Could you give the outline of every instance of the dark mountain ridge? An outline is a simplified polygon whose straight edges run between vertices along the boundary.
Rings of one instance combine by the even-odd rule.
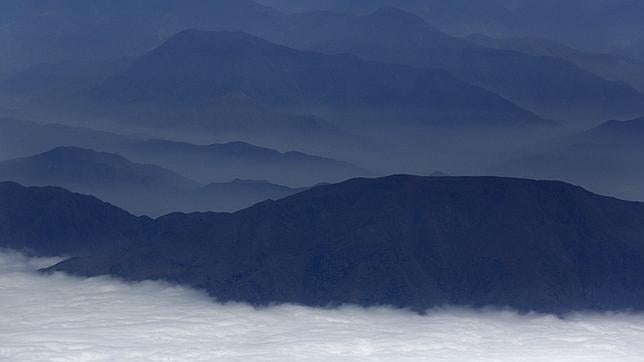
[[[50,269],[88,276],[108,274],[129,280],[162,279],[204,289],[221,301],[240,301],[262,304],[278,302],[323,306],[348,303],[362,305],[390,305],[421,310],[440,305],[503,306],[547,312],[640,309],[644,308],[644,204],[602,197],[565,183],[484,177],[434,177],[394,176],[380,179],[357,179],[334,185],[320,186],[279,201],[266,202],[233,214],[172,214],[156,220],[156,229],[150,241],[85,258],[72,258]]]
[[[87,255],[125,245],[130,245],[145,239],[154,221],[145,217],[136,217],[118,208],[103,202],[95,197],[72,193],[61,188],[51,187],[25,187],[12,182],[0,182],[0,246],[25,252],[38,256]]]

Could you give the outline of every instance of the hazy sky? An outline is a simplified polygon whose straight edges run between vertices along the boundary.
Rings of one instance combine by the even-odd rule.
[[[258,360],[381,361],[430,360],[486,361],[506,360],[541,361],[638,361],[644,353],[644,316],[614,315],[576,315],[564,320],[542,315],[519,316],[512,312],[479,312],[451,309],[433,311],[426,316],[386,309],[343,308],[335,311],[286,306],[258,310],[242,305],[217,305],[199,293],[158,283],[148,282],[130,285],[106,278],[82,280],[61,275],[43,276],[33,273],[36,268],[50,264],[56,260],[30,259],[14,253],[2,252],[0,260],[0,360],[21,361],[139,361],[216,360],[237,361]]]

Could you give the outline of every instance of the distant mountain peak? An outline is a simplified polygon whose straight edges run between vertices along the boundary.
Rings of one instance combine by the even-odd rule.
[[[385,19],[389,21],[395,21],[404,22],[407,24],[422,24],[426,23],[424,19],[417,15],[401,9],[391,6],[385,6],[378,9],[369,15],[372,19]]]
[[[41,154],[42,156],[51,157],[72,157],[95,158],[108,158],[116,160],[128,161],[124,157],[111,153],[101,152],[95,151],[91,149],[87,148],[78,147],[70,146],[60,146],[62,147],[57,147],[50,150]]]
[[[117,154],[100,152],[85,148],[64,146],[32,156],[0,162],[0,174],[5,178],[9,177],[13,180],[29,184],[38,185],[48,184],[65,187],[72,185],[80,185],[86,187],[92,187],[110,185],[116,187],[136,185],[143,185],[147,187],[153,183],[164,183],[177,187],[197,187],[196,183],[172,171],[153,165],[135,163]]]
[[[522,124],[543,125],[544,120],[489,91],[462,81],[445,71],[366,61],[354,55],[340,54],[335,55],[295,49],[272,43],[242,32],[186,30],[176,35],[160,47],[146,54],[125,72],[113,77],[92,91],[92,101],[110,106],[126,103],[161,103],[169,107],[173,105],[181,111],[188,105],[192,108],[197,104],[206,106],[231,94],[243,95],[268,108],[297,112],[304,107],[319,107],[339,113],[376,109],[389,119],[394,115],[410,122],[453,124],[483,123],[498,124]],[[424,24],[421,19],[396,9],[385,9],[375,15],[393,19],[395,23],[407,24],[414,20]],[[409,40],[417,33],[412,27],[401,34],[384,34],[392,43],[421,41],[423,36]],[[364,37],[378,37],[369,30],[365,30]],[[375,22],[364,29],[380,28]],[[231,99],[236,106],[240,103],[234,95]],[[382,29],[393,28],[390,24]]]
[[[95,151],[91,149],[69,146],[61,146],[40,154],[35,157],[50,159],[73,159],[87,161],[99,161],[112,164],[117,163],[131,163],[126,159],[119,155],[115,154]]]
[[[376,23],[386,24],[388,28],[390,26],[405,28],[412,26],[425,26],[439,33],[439,29],[434,28],[421,17],[417,15],[395,7],[388,6],[379,8],[372,13],[366,16],[367,18]]]
[[[634,132],[639,133],[644,132],[644,117],[634,119],[621,121],[619,120],[610,120],[589,131],[590,132],[603,132],[607,131],[614,132],[620,132],[629,133]]]
[[[237,147],[242,148],[246,148],[251,149],[260,148],[262,147],[255,146],[246,142],[240,141],[233,141],[225,143],[225,145]]]
[[[161,51],[171,49],[175,50],[198,51],[208,51],[246,48],[258,50],[268,46],[277,46],[262,39],[241,31],[210,31],[193,29],[189,29],[176,34],[165,42],[157,51]]]

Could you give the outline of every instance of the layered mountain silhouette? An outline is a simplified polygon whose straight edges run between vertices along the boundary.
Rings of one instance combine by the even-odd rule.
[[[604,54],[584,52],[548,39],[524,37],[520,38],[495,38],[479,34],[468,36],[468,39],[486,47],[516,51],[530,55],[554,57],[564,59],[576,65],[581,68],[598,75],[608,80],[619,81],[632,85],[640,92],[644,91],[644,61],[612,54]]]
[[[110,78],[127,70],[138,57],[129,57],[113,60],[97,61],[46,63],[33,66],[0,80],[0,106],[17,110],[13,114],[20,118],[50,121],[53,116],[56,122],[88,126],[117,128],[132,127],[152,132],[161,129],[166,132],[188,137],[195,133],[205,133],[231,139],[244,139],[251,142],[283,144],[290,140],[289,146],[295,148],[327,143],[331,140],[338,145],[353,144],[366,148],[366,141],[333,126],[321,118],[305,114],[298,114],[264,106],[241,92],[233,92],[204,103],[179,104],[175,102],[158,104],[129,104],[111,108],[87,101],[87,95]]]
[[[0,46],[3,32],[9,32],[5,44],[46,44],[30,47],[45,52],[31,57],[39,61],[20,61],[20,70],[37,63],[98,61],[141,54],[157,46],[161,47],[145,55],[131,71],[115,72],[113,80],[98,88],[99,99],[112,105],[106,108],[75,102],[53,87],[48,102],[30,102],[29,110],[57,104],[78,116],[88,116],[80,110],[102,110],[107,113],[92,114],[90,118],[119,119],[127,124],[144,123],[149,127],[182,128],[175,126],[180,118],[187,127],[223,131],[266,133],[261,124],[270,124],[288,138],[294,129],[307,128],[297,136],[319,132],[327,117],[343,125],[351,120],[378,117],[390,119],[419,118],[413,107],[424,103],[424,118],[440,118],[444,122],[486,124],[494,120],[500,124],[512,123],[507,118],[523,121],[531,116],[462,84],[458,84],[435,71],[424,70],[424,75],[404,76],[391,65],[385,68],[346,57],[322,58],[300,54],[285,61],[285,52],[239,36],[236,50],[216,47],[227,41],[222,33],[207,37],[194,31],[172,37],[176,33],[188,28],[215,30],[242,30],[287,46],[330,53],[351,53],[369,60],[446,70],[465,82],[485,88],[542,117],[571,123],[639,116],[644,110],[644,96],[627,84],[609,80],[622,80],[639,67],[630,63],[627,68],[593,63],[592,69],[567,58],[537,56],[479,45],[471,41],[446,35],[411,13],[389,7],[361,16],[327,12],[317,12],[287,15],[249,1],[220,0],[211,2],[191,1],[185,4],[173,0],[145,7],[146,0],[138,0],[133,3],[109,6],[102,13],[89,5],[69,6],[52,3],[26,10],[0,32]],[[217,78],[207,86],[190,81],[191,69]],[[144,78],[166,83],[153,94],[145,91]],[[340,116],[323,111],[330,107],[335,111],[340,107],[362,113]],[[464,4],[433,4],[440,9],[463,8]],[[161,78],[152,74],[155,65],[166,65]],[[382,114],[382,110],[404,109],[407,114]],[[338,137],[330,127],[323,143]],[[309,94],[293,92],[294,87],[318,91]],[[195,47],[210,47],[210,51],[194,55]],[[123,94],[109,94],[120,89],[119,83],[128,85]],[[58,44],[42,34],[49,34],[67,45]],[[275,65],[288,66],[289,74],[276,69]],[[423,88],[411,81],[405,78],[422,79]],[[38,39],[18,40],[30,33]],[[19,55],[14,48],[1,54]],[[37,25],[43,18],[55,24]],[[163,97],[173,99],[172,103],[158,102]],[[13,29],[22,21],[27,29]],[[225,68],[225,61],[241,66]],[[411,8],[402,2],[389,5]],[[471,13],[479,16],[485,12],[479,9]],[[217,51],[231,51],[221,58]],[[458,100],[468,98],[472,103],[464,104]],[[399,83],[390,82],[394,76],[400,78]],[[309,113],[317,113],[323,117],[312,118]],[[181,87],[170,87],[180,79]],[[28,88],[48,90],[50,86]],[[205,67],[211,62],[215,69]]]
[[[639,40],[642,28],[641,19],[644,15],[644,7],[640,1],[624,0],[598,1],[594,0],[571,0],[563,2],[556,0],[483,0],[474,2],[467,0],[325,0],[259,0],[260,3],[288,12],[299,12],[317,10],[339,11],[360,14],[372,12],[381,7],[390,6],[402,9],[418,15],[452,34],[468,35],[474,33],[484,33],[496,36],[524,36],[557,39],[578,48],[604,52],[623,47],[624,42],[631,43]]]
[[[308,48],[327,53],[352,53],[367,59],[414,66],[444,69],[472,84],[479,85],[508,99],[544,117],[572,123],[626,116],[639,116],[644,110],[644,96],[626,83],[608,81],[561,58],[528,55],[513,51],[488,48],[467,40],[450,36],[431,26],[418,16],[393,8],[382,8],[370,14],[359,16],[328,12],[316,12],[292,15],[280,23],[268,38],[299,48]]]
[[[450,37],[429,25],[417,13],[444,28],[456,19],[479,18],[490,34],[498,33],[490,24],[516,29],[510,33],[547,37],[539,32],[517,32],[516,26],[534,23],[517,21],[555,8],[559,16],[552,20],[551,25],[584,21],[566,30],[555,26],[545,27],[560,34],[589,28],[588,24],[597,24],[593,29],[630,29],[607,37],[625,42],[637,27],[635,22],[623,28],[614,19],[633,20],[644,11],[641,6],[621,0],[610,6],[576,3],[572,4],[529,2],[523,4],[453,1],[343,2],[339,5],[316,3],[316,7],[375,12],[362,16],[323,12],[286,15],[251,1],[220,0],[208,2],[167,0],[150,5],[149,0],[100,4],[92,1],[85,3],[47,2],[21,6],[12,0],[0,33],[0,73],[7,75],[39,63],[99,61],[140,54],[161,44],[178,32],[191,28],[211,30],[242,30],[285,45],[334,53],[351,53],[372,60],[444,69],[467,82],[484,87],[545,118],[578,121],[639,116],[644,109],[644,96],[624,83],[607,81],[580,64],[559,58],[536,56],[481,46],[465,39]],[[190,117],[190,113],[167,107],[161,112],[143,113],[126,121],[144,118],[166,118],[165,124]],[[242,118],[239,108],[226,112],[220,109],[222,100],[217,98],[209,100],[218,104],[218,117],[212,117],[206,124],[221,118]],[[600,67],[598,74],[605,78],[623,80],[626,70]],[[258,108],[246,116],[246,122],[256,123],[266,109]],[[273,122],[288,122],[286,115],[272,114]],[[324,93],[326,100],[341,95]],[[412,12],[406,12],[390,6],[398,6]],[[584,33],[583,38],[593,38]],[[343,76],[340,71],[335,78]]]
[[[282,302],[321,306],[349,303],[363,305],[391,305],[422,310],[437,305],[509,306],[525,310],[549,311],[642,309],[644,284],[644,204],[602,197],[565,183],[484,177],[431,177],[393,176],[381,179],[357,179],[334,185],[320,186],[279,201],[266,202],[233,214],[173,214],[156,220],[150,243],[138,243],[88,257],[72,258],[50,269],[88,276],[108,274],[129,280],[162,279],[204,289],[221,301],[244,301],[259,304]]]
[[[3,177],[10,175],[17,178],[16,181],[29,183],[36,182],[50,183],[79,184],[93,185],[100,187],[104,185],[115,188],[136,186],[142,189],[158,187],[178,190],[193,187],[197,184],[175,173],[154,165],[135,164],[118,155],[73,147],[60,147],[35,156],[0,162],[0,173]]]
[[[644,71],[642,39],[644,2],[627,0],[180,0],[0,0],[0,248],[15,249],[36,256],[62,256],[67,260],[44,271],[91,277],[106,275],[129,281],[160,280],[202,290],[220,302],[243,302],[258,306],[285,303],[316,307],[355,306],[392,306],[421,312],[439,306],[493,307],[550,313],[597,311],[644,311],[644,202],[644,190]],[[430,177],[401,175],[378,178],[355,178],[397,173],[424,173]],[[503,177],[451,177],[458,174]]]
[[[242,0],[214,0],[210,1],[192,0],[185,1],[169,0],[118,0],[106,2],[98,1],[39,1],[5,0],[2,5],[0,24],[0,68],[6,72],[15,72],[40,63],[105,60],[125,56],[136,55],[157,45],[179,31],[191,28],[206,28],[216,30],[254,29],[272,18],[277,12],[252,1]]]
[[[593,0],[547,1],[486,0],[473,3],[467,0],[350,0],[346,1],[328,0],[261,0],[262,5],[246,0],[183,1],[175,0],[118,0],[105,3],[98,1],[39,1],[5,0],[0,11],[0,23],[3,27],[0,36],[10,40],[23,38],[38,46],[30,48],[19,42],[8,43],[13,51],[0,53],[16,64],[43,61],[43,57],[50,57],[45,61],[80,60],[69,56],[90,58],[116,52],[123,55],[162,40],[178,31],[190,28],[218,30],[252,30],[261,29],[280,15],[272,6],[285,11],[335,10],[344,12],[367,13],[386,6],[401,8],[421,16],[428,21],[453,34],[487,33],[493,35],[515,35],[560,39],[566,43],[584,49],[612,50],[640,40],[641,24],[644,9],[640,2],[629,0],[618,0],[599,2]]]
[[[628,121],[609,121],[595,128],[551,141],[533,148],[518,156],[497,165],[490,170],[493,174],[511,176],[562,180],[585,186],[596,192],[632,200],[644,200],[644,161],[641,156],[644,152],[644,117]]]
[[[0,162],[0,180],[13,181],[30,186],[58,186],[77,192],[94,195],[137,214],[146,214],[152,216],[157,216],[179,209],[183,198],[201,185],[175,173],[156,166],[133,163],[118,155],[71,147],[61,147],[35,156]],[[217,209],[214,203],[212,211]],[[184,204],[190,204],[187,199]]]
[[[611,120],[604,123],[595,128],[566,137],[562,141],[568,143],[583,143],[581,142],[614,145],[625,145],[642,146],[642,140],[644,136],[644,116],[636,119],[624,121]]]
[[[398,121],[405,120],[431,124],[484,125],[548,124],[536,116],[489,92],[461,81],[443,71],[424,69],[364,61],[351,55],[326,55],[283,47],[240,32],[211,32],[190,30],[176,35],[160,47],[140,58],[128,70],[109,79],[92,92],[92,101],[99,105],[111,106],[172,104],[176,107],[202,105],[215,101],[221,107],[226,107],[219,102],[232,94],[241,94],[261,104],[293,110],[305,109],[322,110],[321,114],[336,118],[336,113],[344,116],[346,122],[357,115],[369,114],[374,119],[397,116]]]
[[[236,211],[268,199],[279,199],[301,191],[263,181],[237,180],[226,183],[213,183],[205,186],[158,166],[134,163],[118,155],[73,147],[60,147],[35,156],[0,162],[0,180],[17,182],[29,186],[57,186],[73,191],[96,196],[135,214],[151,216],[159,216],[177,211],[193,212],[198,211]]]
[[[300,187],[313,185],[322,182],[337,182],[353,177],[370,175],[367,171],[346,162],[297,152],[283,152],[239,142],[221,144],[201,145],[157,139],[130,137],[78,127],[74,127],[52,124],[42,124],[11,119],[0,119],[0,158],[5,160],[42,153],[61,146],[72,146],[119,154],[134,162],[158,165],[204,184],[215,182],[228,182],[235,179],[266,180],[274,183]]]

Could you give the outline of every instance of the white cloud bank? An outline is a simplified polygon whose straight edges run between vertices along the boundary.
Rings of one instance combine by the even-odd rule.
[[[56,260],[28,259],[16,253],[0,253],[0,361],[24,361],[293,361],[416,361],[641,361],[644,357],[644,316],[622,315],[577,315],[564,320],[542,315],[522,316],[509,312],[477,312],[462,310],[437,310],[426,316],[385,309],[345,308],[333,311],[291,306],[275,307],[259,311],[244,305],[216,305],[198,292],[151,282],[129,285],[106,278],[78,279],[62,275],[44,276],[34,273],[36,268],[51,264]]]

